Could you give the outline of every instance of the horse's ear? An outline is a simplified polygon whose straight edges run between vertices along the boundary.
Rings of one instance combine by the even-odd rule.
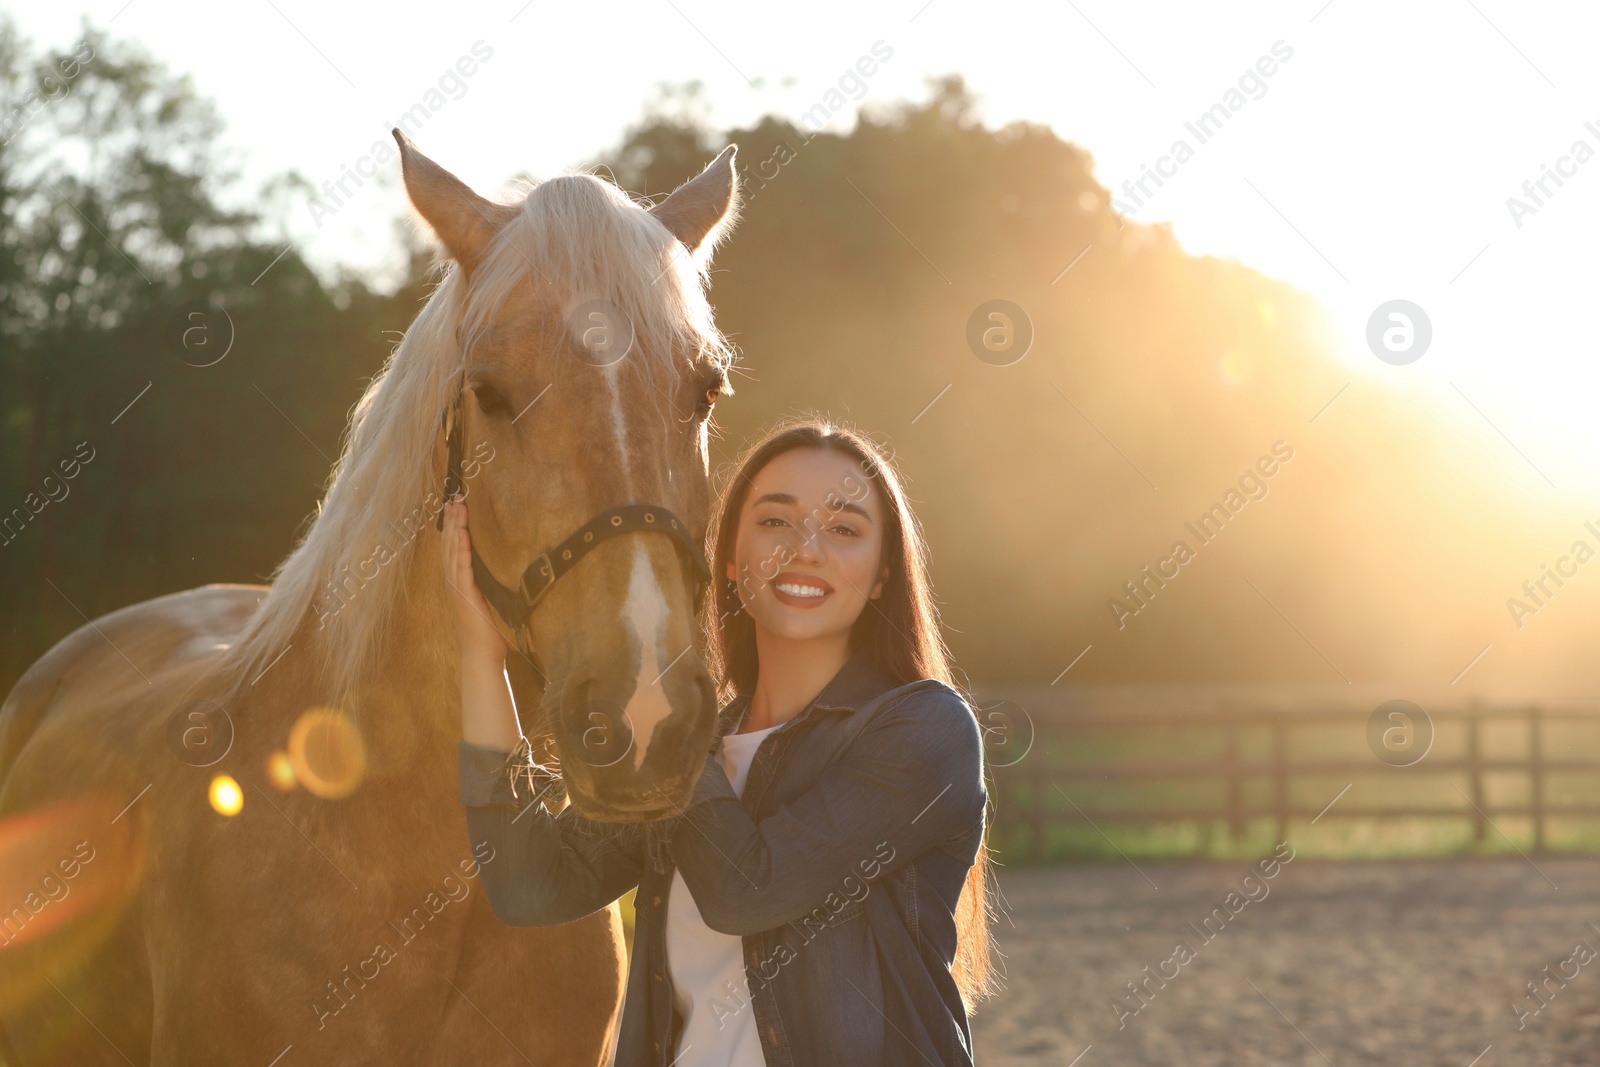
[[[494,237],[517,213],[516,207],[491,202],[481,197],[452,174],[421,153],[399,128],[391,131],[399,146],[404,181],[409,198],[416,211],[434,232],[452,258],[468,270],[479,261]]]
[[[650,209],[651,214],[666,226],[699,261],[706,262],[717,244],[737,220],[739,204],[738,185],[735,167],[736,145],[729,144],[699,175],[683,184],[661,203]]]

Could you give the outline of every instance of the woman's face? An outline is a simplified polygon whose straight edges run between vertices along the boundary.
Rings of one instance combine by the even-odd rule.
[[[756,473],[743,503],[736,530],[734,550],[725,577],[736,582],[744,608],[759,628],[790,640],[807,640],[845,635],[871,599],[879,598],[888,573],[883,557],[884,509],[875,486],[858,463],[846,453],[814,448],[796,448],[776,456]]]

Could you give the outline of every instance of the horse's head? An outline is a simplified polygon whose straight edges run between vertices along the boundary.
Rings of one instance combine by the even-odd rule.
[[[522,202],[501,205],[482,198],[398,135],[408,196],[459,269],[457,340],[465,371],[446,391],[447,424],[457,427],[474,547],[490,575],[507,590],[518,590],[526,573],[537,596],[526,625],[545,682],[544,703],[571,800],[581,815],[602,821],[649,820],[674,814],[688,798],[715,731],[716,693],[702,659],[696,605],[698,557],[709,515],[707,426],[712,406],[726,387],[730,350],[713,324],[702,290],[704,263],[738,209],[732,146],[659,205],[646,210],[609,183],[591,175],[559,176],[532,187]],[[649,519],[635,512],[619,531],[604,517],[592,541],[582,536],[590,520],[612,509],[640,503],[656,507]],[[576,534],[575,557],[551,561],[560,577],[544,588],[539,576],[549,554]],[[442,430],[436,460],[441,481],[448,465],[447,434]],[[659,528],[675,520],[683,525],[681,539]],[[512,646],[515,618],[499,623]]]

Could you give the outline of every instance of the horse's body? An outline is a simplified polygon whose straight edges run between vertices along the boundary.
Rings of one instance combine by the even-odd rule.
[[[621,995],[623,943],[615,907],[563,927],[515,930],[497,923],[478,890],[456,793],[455,747],[434,710],[460,706],[446,670],[403,653],[387,659],[362,695],[366,723],[392,723],[390,734],[364,733],[371,766],[386,768],[335,806],[302,789],[283,795],[252,774],[287,737],[310,681],[290,651],[229,714],[240,728],[229,755],[215,767],[197,768],[173,757],[164,733],[185,683],[240,630],[267,590],[250,586],[208,586],[125,608],[71,634],[28,671],[5,708],[7,734],[37,720],[24,758],[6,779],[6,809],[39,811],[82,796],[91,782],[98,803],[71,811],[28,844],[38,881],[82,840],[94,855],[30,924],[79,899],[95,903],[46,939],[23,934],[5,949],[8,991],[21,993],[26,975],[38,981],[35,999],[7,1006],[3,1022],[19,1067],[37,1064],[245,1064],[294,1063],[508,1063],[598,1065]],[[212,773],[228,767],[245,787],[243,808],[233,819],[211,812],[206,797]]]
[[[463,358],[410,351],[455,333],[467,283],[452,275],[440,286],[384,374],[401,380],[369,389],[318,519],[271,586],[211,585],[133,605],[84,625],[35,662],[0,708],[0,978],[0,1056],[8,1067],[117,1065],[480,1064],[596,1065],[605,1062],[623,991],[624,944],[616,905],[561,927],[522,930],[498,923],[478,887],[477,870],[496,857],[469,843],[458,795],[459,671],[432,521],[438,498],[418,496],[418,485],[438,485],[446,464],[438,415]],[[641,573],[661,575],[652,641],[683,623],[686,584],[665,575],[674,550],[663,538],[627,537],[595,553],[531,626],[549,684],[515,651],[507,660],[525,734],[548,745],[564,709],[552,700],[573,670],[610,677],[642,650],[614,636]],[[526,469],[505,424],[468,421],[469,440],[496,440],[498,458],[476,472],[473,540],[504,581],[577,515],[617,488],[599,490],[534,521],[508,506],[522,483],[550,469]],[[613,783],[622,813],[647,784],[674,788],[673,749],[658,741],[651,762],[593,775],[582,801],[603,818]],[[562,427],[558,416],[540,428],[566,491],[608,485],[608,456],[591,442],[569,451],[548,447]],[[712,727],[691,688],[650,693],[658,738]],[[462,250],[405,158],[411,198],[464,266]],[[341,561],[366,557],[374,530],[385,529],[391,550],[356,583],[340,572]],[[668,500],[703,534],[704,497]],[[409,457],[393,440],[415,441],[426,470],[394,473]],[[660,219],[693,252],[699,239],[671,214]],[[655,210],[698,206],[689,184]],[[628,371],[611,369],[608,389],[626,397]],[[363,493],[386,521],[362,526]],[[704,494],[704,467],[676,479]],[[582,382],[566,381],[569,404],[581,408]],[[527,356],[536,387],[547,355]],[[699,236],[733,210],[726,200]]]

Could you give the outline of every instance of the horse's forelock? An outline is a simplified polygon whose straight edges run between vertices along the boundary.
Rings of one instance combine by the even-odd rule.
[[[605,300],[619,308],[630,320],[641,349],[658,355],[674,377],[688,367],[674,356],[687,350],[726,363],[731,359],[729,346],[714,324],[705,296],[702,269],[666,228],[613,184],[591,174],[568,174],[531,186],[519,211],[474,269],[462,312],[461,340],[467,349],[490,326],[515,285],[528,278],[556,305],[563,318],[589,300]]]

